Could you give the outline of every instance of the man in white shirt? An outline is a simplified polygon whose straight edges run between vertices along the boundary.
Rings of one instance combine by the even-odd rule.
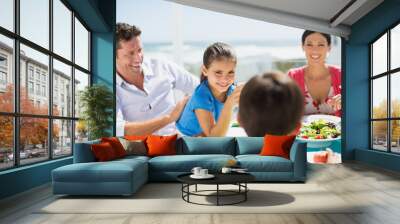
[[[174,89],[180,90],[187,94],[191,94],[195,88],[199,83],[198,79],[184,69],[172,63],[166,61],[155,59],[144,59],[143,54],[142,44],[140,36],[141,32],[139,28],[123,23],[118,23],[116,30],[117,47],[116,54],[116,70],[117,68],[116,83],[117,123],[116,132],[117,136],[130,135],[146,135],[150,134],[165,135],[176,134],[175,122],[179,117],[187,101],[187,97],[176,104],[174,94]]]

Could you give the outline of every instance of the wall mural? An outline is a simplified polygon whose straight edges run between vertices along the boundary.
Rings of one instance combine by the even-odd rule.
[[[172,8],[173,19],[169,25],[175,36],[169,38],[154,35],[154,26],[143,18],[138,14],[126,16],[121,8],[117,10],[117,50],[116,55],[117,135],[170,135],[202,137],[247,136],[291,136],[298,141],[308,142],[307,159],[309,163],[341,163],[341,68],[340,38],[323,33],[280,26],[278,33],[291,35],[290,38],[272,38],[262,29],[257,29],[267,38],[254,40],[254,35],[243,37],[224,36],[223,33],[232,26],[225,17],[236,21],[239,17],[197,9],[168,2],[159,2],[160,14],[166,14],[168,7]],[[207,39],[188,37],[194,27],[181,25],[196,16],[207,18],[207,12],[212,17],[216,17],[214,26],[220,25],[220,33],[210,33],[211,37]],[[192,31],[206,30],[208,26],[206,20]],[[147,6],[143,3],[134,6],[144,12]],[[239,18],[250,24],[256,21]],[[272,26],[263,22],[255,26]],[[235,29],[241,29],[240,24]]]

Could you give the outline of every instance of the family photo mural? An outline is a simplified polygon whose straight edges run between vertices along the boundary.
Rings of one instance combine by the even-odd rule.
[[[136,13],[117,15],[116,38],[116,94],[117,116],[116,135],[134,139],[141,139],[145,136],[164,136],[159,138],[176,139],[182,136],[203,137],[249,136],[264,137],[264,142],[268,144],[278,142],[288,151],[294,141],[307,142],[307,160],[311,163],[341,163],[341,157],[341,53],[340,38],[328,34],[310,30],[304,30],[183,6],[173,2],[155,1],[135,3]],[[162,21],[149,21],[144,14],[150,7],[158,12]],[[278,152],[277,156],[288,156],[288,152]]]

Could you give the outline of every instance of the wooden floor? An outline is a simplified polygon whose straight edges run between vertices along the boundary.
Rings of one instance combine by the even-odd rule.
[[[317,183],[347,201],[361,201],[368,205],[360,213],[354,214],[247,214],[149,214],[34,214],[35,209],[46,204],[54,200],[49,185],[43,186],[33,190],[5,200],[0,201],[0,223],[5,223],[9,224],[14,223],[44,224],[57,223],[84,223],[127,224],[131,223],[144,224],[153,223],[171,224],[188,223],[211,224],[226,223],[232,224],[243,223],[249,224],[258,223],[302,223],[306,224],[321,223],[359,223],[400,224],[400,174],[391,172],[357,163],[346,163],[338,165],[313,165],[309,167],[308,178],[308,183]]]

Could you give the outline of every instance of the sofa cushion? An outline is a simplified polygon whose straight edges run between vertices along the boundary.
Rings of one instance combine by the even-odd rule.
[[[236,139],[237,143],[236,148],[236,155],[251,154],[259,154],[261,150],[263,147],[264,142],[264,138],[262,137],[237,137]]]
[[[169,155],[175,155],[176,153],[176,143],[177,135],[165,136],[151,135],[147,137],[146,142],[148,149],[148,156],[152,157],[156,156]]]
[[[109,142],[104,142],[97,144],[93,144],[91,145],[91,149],[96,159],[96,161],[100,161],[100,162],[113,160],[118,158],[115,151],[112,146]]]
[[[229,159],[236,159],[230,155],[220,155],[210,154],[208,155],[184,155],[164,156],[154,157],[149,160],[149,170],[153,172],[156,171],[171,172],[169,171],[180,172],[191,172],[192,167],[202,167],[208,169],[212,172],[216,172],[220,170],[226,164]]]
[[[282,157],[272,156],[249,155],[239,155],[235,157],[238,161],[241,168],[247,168],[249,172],[292,172],[293,170],[293,163],[289,160]]]
[[[208,154],[217,154],[234,155],[235,151],[235,141],[233,137],[209,137],[205,138],[193,137],[188,137],[186,136],[181,138],[181,140],[177,146],[177,154],[193,155]]]
[[[128,155],[130,156],[126,156],[126,157],[115,160],[112,162],[125,162],[130,163],[132,161],[137,160],[145,162],[149,162],[147,161],[151,158],[146,156],[132,155]]]
[[[123,138],[119,138],[120,141],[124,148],[126,152],[126,155],[135,155],[146,156],[147,154],[147,149],[144,141],[140,140],[128,140]]]
[[[126,152],[123,146],[117,137],[104,137],[102,138],[101,139],[102,143],[104,142],[108,142],[112,147],[114,151],[117,158],[121,158],[126,156]]]
[[[266,135],[265,134],[264,141],[264,145],[260,153],[260,155],[265,156],[278,156],[283,157],[289,159],[290,149],[296,137],[295,135],[287,136]]]
[[[128,182],[132,180],[133,173],[147,171],[146,165],[147,166],[146,162],[140,160],[134,159],[129,160],[131,161],[123,160],[118,160],[106,162],[84,163],[80,163],[67,165],[53,170],[53,181],[64,182]],[[143,173],[143,175],[147,175],[147,173]]]

